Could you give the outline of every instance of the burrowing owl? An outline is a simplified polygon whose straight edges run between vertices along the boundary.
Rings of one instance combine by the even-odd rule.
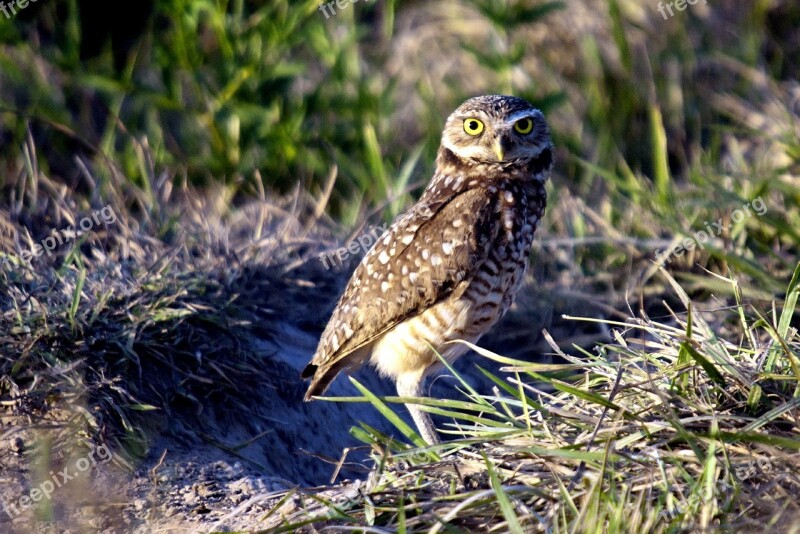
[[[414,397],[420,396],[425,377],[441,365],[435,351],[451,362],[467,351],[462,343],[447,343],[460,338],[474,343],[508,310],[522,282],[535,229],[545,209],[546,195],[544,185],[552,164],[552,147],[547,124],[542,113],[528,102],[518,97],[493,95],[470,98],[447,117],[433,178],[417,203],[385,232],[356,268],[322,336],[313,359],[301,374],[303,378],[313,377],[304,400],[322,394],[341,370],[355,370],[368,360],[385,376],[395,380],[399,396]],[[414,404],[408,408],[423,438],[430,444],[440,441],[429,415]]]

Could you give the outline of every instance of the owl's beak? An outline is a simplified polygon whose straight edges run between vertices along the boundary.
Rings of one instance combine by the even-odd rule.
[[[493,150],[499,161],[503,162],[504,156],[504,149],[503,149],[501,137],[497,137],[494,141],[493,146]]]

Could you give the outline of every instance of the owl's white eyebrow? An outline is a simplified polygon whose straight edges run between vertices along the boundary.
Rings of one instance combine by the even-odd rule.
[[[509,116],[506,122],[512,123],[527,117],[535,120],[542,117],[542,113],[538,110],[531,110],[527,110],[521,111]]]

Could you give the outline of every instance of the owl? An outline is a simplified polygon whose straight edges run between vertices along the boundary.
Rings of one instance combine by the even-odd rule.
[[[474,343],[507,312],[523,281],[535,229],[544,212],[546,199],[545,183],[552,165],[552,147],[548,126],[542,113],[524,99],[512,96],[490,95],[468,99],[447,118],[437,156],[434,176],[417,203],[389,227],[355,269],[322,335],[314,356],[300,376],[311,379],[305,398],[306,402],[323,393],[341,371],[351,372],[370,361],[382,376],[393,379],[400,397],[420,397],[426,376],[442,367],[438,354],[451,363],[468,350],[464,344],[450,342],[461,339]],[[421,436],[430,444],[439,443],[439,436],[428,414],[415,404],[407,405]]]

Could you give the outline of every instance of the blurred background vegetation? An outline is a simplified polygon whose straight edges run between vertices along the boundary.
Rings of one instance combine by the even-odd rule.
[[[779,192],[782,204],[797,205],[797,184],[773,179],[798,164],[797,113],[800,9],[794,2],[777,0],[700,3],[664,21],[655,2],[572,2],[528,0],[437,2],[362,1],[324,14],[317,1],[279,2],[190,0],[146,1],[117,6],[95,0],[50,0],[32,4],[0,25],[0,187],[7,196],[31,164],[78,194],[92,196],[90,189],[111,187],[112,165],[126,180],[147,192],[149,174],[166,173],[169,180],[203,186],[224,184],[227,199],[250,198],[264,188],[281,193],[298,186],[321,197],[333,167],[339,168],[327,211],[347,228],[375,207],[389,220],[402,210],[430,175],[444,117],[465,98],[482,93],[514,93],[535,102],[550,118],[559,155],[554,187],[578,202],[588,199],[604,221],[629,236],[655,238],[687,231],[694,221],[717,220],[716,214],[763,193]],[[584,238],[596,224],[577,213],[554,232]],[[774,228],[797,244],[797,218],[777,218],[782,206],[770,205]],[[759,236],[764,245],[778,234]]]

